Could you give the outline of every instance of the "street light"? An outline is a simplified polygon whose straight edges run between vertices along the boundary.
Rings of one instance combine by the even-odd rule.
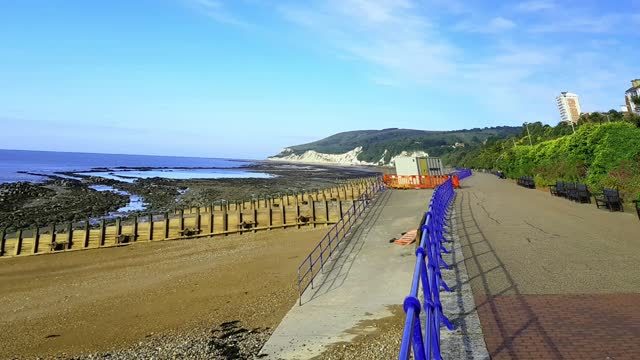
[[[530,146],[532,146],[532,142],[531,137],[528,126],[528,122],[526,122],[522,125],[526,125],[525,126],[527,130]]]

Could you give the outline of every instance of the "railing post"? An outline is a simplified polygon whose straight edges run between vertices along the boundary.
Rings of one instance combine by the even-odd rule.
[[[139,216],[135,215],[133,217],[133,225],[132,223],[133,229],[133,242],[136,242],[138,238],[138,217]]]
[[[15,256],[20,255],[23,242],[22,233],[22,229],[18,229],[16,233],[16,245],[14,249],[14,254]]]
[[[2,228],[0,231],[0,256],[3,256],[5,251],[6,241],[6,228]]]
[[[116,219],[116,237],[119,237],[122,233],[122,222],[121,224],[122,219],[119,217],[117,218]]]
[[[85,248],[89,247],[90,235],[90,220],[88,219],[86,219],[84,229],[85,233],[84,234],[84,242],[83,247]],[[36,244],[37,246],[37,241]]]
[[[32,250],[32,254],[36,254],[38,252],[39,248],[40,236],[40,231],[39,226],[37,223],[34,230],[34,245]]]
[[[73,223],[71,222],[69,222],[67,226],[67,232],[68,249],[72,249],[73,243]]]
[[[170,235],[170,222],[169,213],[167,212],[164,213],[163,228],[163,233],[164,239],[168,239]]]
[[[100,232],[98,244],[98,248],[105,245],[106,237],[106,224],[104,219],[100,219]],[[55,240],[55,225],[52,225],[52,242],[56,241]]]
[[[323,255],[322,240],[320,243],[320,258],[321,268],[321,272],[325,273],[324,272],[324,264]]]
[[[153,234],[153,228],[154,230],[153,221],[153,214],[149,214],[148,217],[148,227],[149,229],[148,240],[151,241],[154,239]]]
[[[311,256],[308,257],[309,261],[310,269],[310,275],[311,277],[310,280],[311,287],[313,290],[314,286],[313,281],[314,277],[313,270],[313,263],[311,257]]]
[[[213,234],[214,232],[214,217],[215,205],[212,204],[209,209],[209,217],[208,222],[209,234]]]
[[[302,304],[301,299],[302,294],[301,289],[300,283],[301,285],[300,273],[300,269],[298,269],[298,283],[299,301],[299,306],[303,305]],[[282,204],[280,205],[284,206],[284,204]]]
[[[198,234],[200,233],[201,227],[201,210],[199,206],[196,209],[196,223],[195,227]]]

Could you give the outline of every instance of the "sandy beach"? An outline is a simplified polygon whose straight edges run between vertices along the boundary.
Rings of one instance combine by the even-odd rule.
[[[68,358],[95,353],[110,354],[115,358],[149,357],[153,351],[159,358],[170,358],[179,353],[190,358],[221,358],[216,351],[226,348],[244,359],[243,351],[255,353],[297,298],[296,267],[327,231],[323,228],[315,230],[276,230],[266,233],[131,245],[126,247],[3,260],[0,266],[0,358]],[[246,337],[239,341],[231,336],[222,336],[217,347],[208,346],[218,331],[225,331],[225,326],[234,328],[232,332]],[[192,349],[203,343],[204,349]]]

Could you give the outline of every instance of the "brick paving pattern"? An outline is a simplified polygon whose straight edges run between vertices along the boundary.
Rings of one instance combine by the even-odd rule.
[[[490,175],[477,174],[465,181],[456,201],[458,224],[456,230],[460,239],[471,286],[488,350],[492,360],[565,359],[640,360],[640,237],[640,224],[632,214],[611,213],[597,210],[594,206],[575,204],[563,199],[554,198],[541,191],[524,189]]]
[[[508,295],[493,297],[475,296],[487,346],[492,359],[616,359],[640,359],[640,294],[605,294],[603,295]]]

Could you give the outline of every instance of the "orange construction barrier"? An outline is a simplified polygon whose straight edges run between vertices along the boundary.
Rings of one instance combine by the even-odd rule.
[[[454,175],[450,178],[452,178],[452,186],[455,188],[459,188],[460,186],[460,181],[458,175]]]
[[[384,175],[383,179],[386,186],[390,188],[403,189],[432,189],[445,182],[451,177],[452,179],[452,184],[455,188],[459,188],[459,180],[457,176],[441,175],[430,176],[424,175],[413,175],[409,176],[397,175]]]

